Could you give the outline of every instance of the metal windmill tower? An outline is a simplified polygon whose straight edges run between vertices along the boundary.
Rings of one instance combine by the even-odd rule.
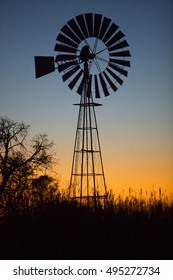
[[[69,198],[78,200],[80,204],[85,203],[92,204],[96,206],[98,202],[106,197],[106,183],[97,124],[95,111],[95,107],[102,105],[94,101],[94,97],[99,100],[102,92],[105,96],[109,96],[111,92],[115,92],[118,84],[122,85],[123,81],[121,76],[127,76],[128,72],[125,68],[130,66],[130,61],[126,60],[126,57],[131,57],[130,53],[127,49],[129,45],[124,38],[126,36],[118,29],[120,28],[108,18],[98,14],[87,13],[77,16],[69,21],[64,25],[56,39],[57,41],[54,50],[58,53],[56,57],[35,56],[35,60],[36,78],[40,77],[52,72],[57,68],[60,73],[62,73],[62,78],[64,82],[68,79],[68,85],[71,90],[75,89],[80,96],[80,103],[75,105],[79,105],[79,112],[75,140],[69,189]]]

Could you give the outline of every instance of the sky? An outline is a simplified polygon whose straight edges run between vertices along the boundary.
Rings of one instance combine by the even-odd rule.
[[[57,169],[60,179],[60,183],[63,188],[67,188],[69,183],[73,149],[78,113],[78,108],[71,104],[79,102],[79,95],[70,90],[57,71],[41,78],[35,80],[34,56],[55,56],[54,47],[61,28],[71,19],[80,14],[91,12],[101,14],[109,18],[120,27],[120,29],[126,36],[131,54],[131,67],[127,77],[123,78],[124,82],[117,92],[112,94],[108,97],[102,97],[99,101],[104,105],[96,108],[96,113],[101,145],[105,176],[108,189],[112,189],[114,193],[121,193],[131,188],[138,193],[140,189],[149,190],[161,188],[173,193],[173,95],[172,91],[173,87],[172,53],[173,39],[173,4],[172,0],[93,0],[0,0],[0,35],[1,41],[0,64],[0,115],[31,125],[30,134],[34,135],[40,132],[48,134],[50,140],[54,141],[59,163]]]

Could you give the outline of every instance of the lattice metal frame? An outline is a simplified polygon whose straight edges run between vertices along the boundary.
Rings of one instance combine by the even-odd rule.
[[[35,56],[35,61],[36,79],[55,71],[56,68],[62,74],[62,78],[64,82],[68,81],[68,85],[71,90],[75,90],[81,96],[80,103],[74,105],[79,105],[79,111],[73,156],[69,192],[70,199],[76,199],[83,203],[90,203],[91,201],[96,205],[99,200],[106,197],[106,185],[97,124],[95,111],[95,107],[102,105],[93,101],[95,96],[96,99],[101,97],[101,92],[105,96],[109,96],[111,92],[115,92],[119,86],[123,84],[122,77],[128,75],[127,67],[130,67],[130,61],[126,59],[131,56],[128,49],[129,45],[125,39],[125,35],[119,30],[119,26],[114,23],[108,18],[100,14],[86,13],[77,16],[66,23],[60,31],[56,39],[57,41],[54,50],[58,53],[55,58],[51,56]]]

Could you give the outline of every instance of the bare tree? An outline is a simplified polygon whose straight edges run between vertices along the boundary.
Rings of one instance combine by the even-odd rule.
[[[37,170],[41,168],[47,168],[51,167],[55,153],[52,151],[53,143],[49,141],[46,134],[42,134],[36,135],[31,141],[29,146],[26,140],[27,140],[29,128],[30,126],[23,123],[23,122],[19,123],[12,120],[6,117],[0,117],[0,199],[9,181],[17,171],[23,170],[23,167],[32,166],[33,170]]]

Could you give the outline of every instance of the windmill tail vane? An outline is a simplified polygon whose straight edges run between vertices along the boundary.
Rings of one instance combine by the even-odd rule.
[[[73,104],[79,106],[79,110],[74,147],[69,188],[69,199],[76,200],[83,204],[92,204],[96,207],[97,204],[106,199],[107,194],[107,190],[102,158],[100,142],[95,110],[96,106],[102,105],[93,101],[94,96],[97,99],[101,97],[101,92],[105,96],[109,96],[111,92],[115,92],[118,88],[117,85],[123,85],[122,75],[127,77],[128,73],[126,68],[130,66],[130,61],[125,59],[131,55],[128,49],[129,43],[124,39],[125,35],[118,29],[120,28],[108,18],[98,14],[86,13],[88,14],[82,14],[70,20],[65,24],[56,38],[57,42],[54,49],[58,54],[55,58],[52,56],[35,56],[35,63],[36,79],[55,71],[56,67],[61,74],[64,82],[68,81],[68,86],[71,90],[75,90],[80,96],[80,104]]]

